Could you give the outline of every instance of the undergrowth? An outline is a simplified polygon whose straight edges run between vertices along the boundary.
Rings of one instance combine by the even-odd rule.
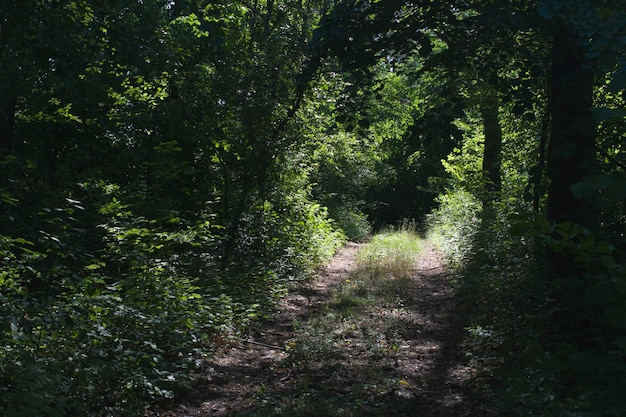
[[[625,410],[622,399],[625,385],[623,359],[625,350],[619,329],[612,328],[600,310],[609,305],[611,293],[608,287],[600,285],[606,278],[589,275],[586,282],[560,284],[561,291],[555,291],[556,284],[546,280],[544,247],[547,229],[542,229],[540,220],[518,214],[524,210],[492,201],[490,211],[481,210],[481,204],[467,192],[450,192],[442,200],[442,207],[431,216],[429,234],[442,251],[458,277],[459,294],[468,311],[467,345],[474,364],[481,372],[482,380],[495,405],[504,415],[518,417],[563,417],[622,416]],[[601,264],[611,262],[600,246],[575,247],[579,254],[580,268],[592,262],[595,269],[609,271]],[[579,297],[568,296],[564,289],[568,289]],[[614,272],[611,278],[619,283],[619,275]]]
[[[192,383],[191,372],[221,346],[237,339],[254,323],[269,312],[290,283],[329,257],[342,242],[342,234],[336,231],[321,207],[284,204],[294,212],[283,220],[269,211],[258,210],[241,225],[242,242],[237,249],[237,260],[221,270],[217,254],[223,229],[213,223],[215,215],[207,213],[192,220],[173,214],[162,219],[150,219],[135,213],[113,185],[93,194],[110,193],[109,199],[100,203],[97,216],[83,208],[88,205],[72,198],[56,208],[41,210],[32,229],[24,229],[14,238],[4,229],[0,234],[0,258],[5,262],[0,267],[0,415],[8,417],[34,416],[49,417],[77,416],[104,417],[136,417],[169,401]],[[96,206],[86,194],[84,201]]]

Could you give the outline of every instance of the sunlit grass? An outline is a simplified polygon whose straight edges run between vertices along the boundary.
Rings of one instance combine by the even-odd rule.
[[[423,242],[413,227],[409,226],[402,226],[399,230],[391,230],[376,235],[359,253],[357,259],[357,266],[359,270],[372,275],[388,275],[393,278],[407,278],[413,274],[415,263],[422,251],[423,246]]]

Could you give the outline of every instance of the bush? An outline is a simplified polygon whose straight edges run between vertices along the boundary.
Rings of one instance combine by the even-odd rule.
[[[345,234],[348,239],[352,241],[358,241],[363,239],[371,233],[371,226],[367,218],[367,216],[358,209],[351,208],[346,206],[339,206],[341,207],[336,207],[331,211],[330,215],[337,225]]]
[[[15,244],[26,240],[4,238],[3,253],[12,260],[10,267],[2,269],[2,305],[0,315],[4,324],[0,336],[0,371],[2,382],[0,393],[0,409],[3,415],[30,415],[53,416],[75,415],[104,416],[131,416],[141,414],[148,405],[173,396],[174,390],[187,382],[189,370],[201,356],[209,353],[211,339],[223,326],[231,327],[235,319],[234,308],[229,297],[213,297],[199,289],[198,279],[183,276],[178,253],[167,246],[178,239],[183,240],[183,233],[167,233],[148,227],[122,227],[121,223],[112,223],[105,228],[109,249],[99,260],[92,256],[87,263],[64,268],[52,266],[52,270],[42,269],[57,262],[57,251],[39,252]],[[29,292],[29,276],[39,277],[47,288]],[[60,259],[80,259],[75,253],[64,253]]]
[[[470,258],[474,247],[473,243],[480,226],[480,217],[481,203],[470,193],[463,190],[456,190],[440,195],[437,199],[439,206],[431,215],[427,216],[427,231],[428,239],[432,242],[442,251],[449,267],[453,269],[461,269]]]

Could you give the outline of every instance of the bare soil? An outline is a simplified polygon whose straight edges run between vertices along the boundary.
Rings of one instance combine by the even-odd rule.
[[[448,416],[495,416],[478,394],[474,378],[475,373],[463,351],[464,329],[463,315],[441,258],[435,249],[427,245],[410,280],[398,284],[398,302],[389,308],[371,307],[367,314],[373,322],[384,320],[388,327],[377,333],[377,326],[370,323],[354,322],[351,329],[334,332],[334,347],[322,354],[317,350],[306,364],[302,362],[302,348],[295,360],[295,346],[304,345],[300,329],[326,310],[333,290],[348,281],[356,266],[356,255],[362,244],[350,243],[312,280],[291,292],[281,303],[274,317],[257,328],[250,337],[207,364],[191,392],[173,409],[156,415],[161,417],[310,416],[418,416],[425,417]],[[389,334],[389,320],[394,320],[393,334]],[[378,344],[372,349],[372,340]],[[316,344],[310,337],[307,342]],[[312,352],[317,346],[309,346]]]

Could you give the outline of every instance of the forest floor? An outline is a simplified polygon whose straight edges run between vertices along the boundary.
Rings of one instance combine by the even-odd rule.
[[[193,390],[172,410],[157,415],[161,417],[327,416],[348,417],[420,416],[425,417],[448,416],[495,416],[477,393],[479,388],[474,379],[475,372],[463,350],[464,318],[451,281],[436,250],[426,244],[411,277],[363,278],[367,273],[357,269],[356,255],[362,244],[350,243],[308,283],[292,291],[281,303],[274,317],[261,325],[236,347],[215,358],[199,375]]]

